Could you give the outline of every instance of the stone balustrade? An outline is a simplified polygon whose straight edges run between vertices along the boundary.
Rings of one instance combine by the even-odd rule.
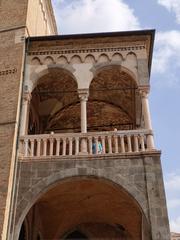
[[[34,135],[28,135],[20,137],[20,156],[27,158],[40,157],[42,158],[54,156],[63,156],[86,155],[97,155],[101,154],[103,155],[114,154],[118,154],[135,153],[149,151],[154,149],[154,147],[148,139],[148,138],[152,138],[152,131],[148,130],[132,130],[128,131],[117,131],[99,132],[77,133],[68,133],[58,134],[54,133],[50,134]]]

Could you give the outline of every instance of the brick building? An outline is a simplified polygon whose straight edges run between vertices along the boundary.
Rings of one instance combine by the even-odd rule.
[[[169,229],[159,150],[154,145],[153,133],[148,102],[148,95],[150,88],[150,75],[154,35],[154,30],[148,30],[124,32],[68,35],[57,35],[56,25],[50,0],[0,0],[0,7],[0,150],[0,229],[1,239],[25,240],[54,239],[100,239],[170,240]]]

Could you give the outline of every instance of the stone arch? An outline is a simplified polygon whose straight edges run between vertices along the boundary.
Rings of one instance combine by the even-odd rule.
[[[31,64],[34,65],[41,65],[41,61],[38,57],[34,57],[33,59],[32,57]]]
[[[77,89],[78,87],[76,79],[73,74],[69,69],[72,68],[63,68],[60,64],[57,68],[57,65],[52,65],[47,68],[39,68],[39,74],[36,69],[36,78],[33,84],[31,94],[32,96],[30,104],[28,130],[28,134],[36,134],[54,132],[62,132],[69,127],[75,128],[77,124],[79,130],[80,121],[76,121],[70,117],[68,123],[67,122],[68,112],[70,115],[70,107],[79,101],[78,96]],[[58,117],[60,116],[64,118],[62,122],[58,122]],[[80,115],[80,109],[78,109],[77,114],[77,119]],[[65,113],[62,116],[61,112]]]
[[[68,64],[68,60],[66,56],[62,55],[57,58],[57,62],[60,64]]]
[[[48,65],[54,64],[55,63],[53,58],[50,56],[48,56],[44,58],[43,64]]]
[[[71,64],[78,64],[82,63],[82,60],[80,56],[79,55],[76,55],[72,56],[72,57],[70,61]]]
[[[32,85],[32,89],[31,87],[30,91],[34,91],[32,90],[37,86],[38,82],[39,79],[48,74],[50,70],[54,69],[58,69],[61,70],[66,71],[66,73],[70,75],[75,81],[78,84],[77,78],[75,76],[73,72],[74,72],[74,69],[72,67],[68,66],[68,67],[60,65],[61,64],[54,64],[50,66],[40,66],[31,74],[30,79],[33,84]]]
[[[110,224],[103,222],[97,222],[93,224],[94,223],[87,222],[87,223],[71,226],[71,229],[63,234],[62,236],[61,232],[61,228],[59,226],[59,228],[56,235],[55,236],[56,240],[57,238],[58,240],[60,235],[61,239],[68,239],[67,237],[69,236],[71,237],[72,236],[71,233],[80,233],[80,236],[77,236],[78,238],[82,236],[82,239],[132,239],[132,237],[126,229],[121,225]],[[111,234],[115,232],[116,236],[114,235],[108,236],[110,230],[111,232]],[[94,236],[95,231],[99,236]],[[91,230],[90,226],[96,228],[92,229]],[[74,239],[75,238],[70,238],[70,239]],[[75,234],[74,237],[76,237]],[[104,236],[101,235],[103,234]]]
[[[29,239],[29,226],[28,219],[25,219],[21,227],[20,232],[20,237],[21,235],[20,240],[21,238],[24,239]]]
[[[123,56],[119,53],[114,53],[112,56],[111,62],[112,61],[113,62],[117,62],[121,63],[123,60]]]
[[[91,70],[93,73],[93,78],[91,80],[90,85],[92,81],[95,77],[96,77],[98,73],[106,69],[109,69],[113,67],[120,67],[122,71],[126,73],[134,80],[136,85],[138,86],[139,84],[137,78],[137,77],[132,70],[127,67],[117,63],[114,63],[110,62],[112,63],[107,63],[103,66],[98,66],[97,64],[97,66],[92,68]]]
[[[80,230],[75,228],[75,229],[72,230],[64,235],[63,239],[71,239],[73,238],[70,238],[74,236],[72,234],[76,232],[79,233],[79,236],[78,236],[81,240],[81,238],[84,239],[89,239],[88,235],[86,234],[88,233],[86,233],[80,229]]]
[[[80,175],[77,168],[68,168],[58,172],[58,173],[49,176],[41,180],[24,194],[22,199],[18,202],[17,211],[16,221],[15,238],[16,240],[19,234],[20,228],[29,210],[40,197],[49,190],[56,186],[64,180],[75,178],[93,178],[102,180],[110,184],[116,185],[118,187],[123,189],[136,203],[139,207],[147,223],[149,223],[147,202],[146,198],[139,189],[131,184],[129,181],[119,174],[115,176],[115,175],[108,172],[102,171],[94,171],[94,168],[86,167],[87,173],[84,175]]]
[[[122,64],[109,63],[103,66],[95,65],[92,69],[94,76],[90,83],[89,90],[89,97],[87,106],[88,126],[89,131],[111,131],[115,128],[121,130],[125,130],[136,129],[137,125],[136,105],[135,97],[136,91],[135,91],[138,87],[134,74],[128,69],[120,65]],[[100,118],[100,115],[107,116],[103,118]]]
[[[109,62],[109,58],[107,54],[104,53],[100,55],[98,59],[98,63],[104,63]]]
[[[85,63],[90,63],[94,64],[96,61],[94,56],[90,54],[88,54],[85,58]]]

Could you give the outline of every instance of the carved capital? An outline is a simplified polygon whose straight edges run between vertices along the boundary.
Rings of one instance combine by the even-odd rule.
[[[29,103],[30,102],[32,97],[31,92],[26,91],[26,92],[23,93],[23,100],[24,102],[28,102]]]
[[[140,94],[142,98],[147,98],[150,91],[150,86],[148,85],[144,86],[139,86],[139,88],[138,89]]]
[[[79,89],[78,91],[79,97],[81,101],[87,101],[89,96],[89,90],[87,89]]]

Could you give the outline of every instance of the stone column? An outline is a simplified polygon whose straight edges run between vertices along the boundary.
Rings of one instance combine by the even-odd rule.
[[[87,89],[82,89],[77,92],[79,92],[79,96],[81,105],[81,133],[86,133],[87,131],[87,104],[88,96],[89,94]]]
[[[87,102],[89,94],[88,89],[80,89],[79,91],[78,89],[81,106],[81,133],[87,133]],[[87,138],[83,137],[85,138],[82,138],[81,143],[81,148],[80,152],[85,154],[86,152],[87,154]]]
[[[20,135],[22,136],[27,134],[28,127],[29,115],[29,109],[31,97],[31,93],[29,92],[24,92],[23,95],[22,105],[21,120]]]
[[[149,149],[153,149],[155,148],[154,145],[154,139],[153,137],[152,126],[150,113],[148,97],[149,91],[149,87],[143,87],[145,88],[140,88],[140,92],[142,103],[142,113],[144,120],[145,129],[150,130],[151,132],[148,137],[147,140],[147,145]]]

